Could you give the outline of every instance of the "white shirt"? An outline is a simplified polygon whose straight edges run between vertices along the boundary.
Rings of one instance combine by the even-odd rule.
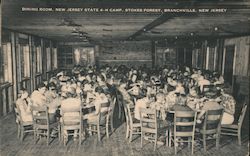
[[[70,121],[79,122],[80,120],[80,115],[79,111],[80,111],[81,100],[76,98],[68,98],[64,100],[62,100],[61,105],[61,115],[63,115],[63,120],[66,121]]]
[[[36,106],[42,106],[46,104],[46,99],[45,95],[41,94],[38,90],[35,90],[31,95],[30,99],[31,99],[32,104]]]
[[[135,110],[134,111],[135,115],[134,113],[136,119],[140,120],[140,109],[143,108],[147,108],[147,104],[149,101],[149,100],[146,96],[145,98],[137,100],[135,106]]]

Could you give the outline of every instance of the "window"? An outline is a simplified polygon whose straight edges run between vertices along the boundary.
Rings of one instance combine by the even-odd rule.
[[[21,76],[22,78],[26,78],[30,77],[30,55],[29,46],[27,45],[21,45],[20,51],[21,65]]]
[[[0,75],[0,83],[7,82],[12,82],[12,65],[11,48],[11,43],[6,43],[2,45],[2,50],[0,55],[1,59],[0,60],[1,64],[0,73],[1,77]]]
[[[53,68],[53,69],[57,69],[57,48],[53,48],[52,61],[53,66],[52,64]]]
[[[206,60],[206,69],[211,70],[212,70],[212,71],[216,69],[217,63],[217,58],[218,56],[217,51],[217,47],[207,47]]]
[[[202,62],[201,49],[194,49],[192,55],[193,56],[192,60],[193,64],[192,62],[193,66],[193,67],[197,68],[201,68],[202,66]]]
[[[46,55],[47,61],[46,59],[47,63],[47,71],[50,71],[51,69],[51,50],[48,46],[48,48],[46,48]]]
[[[36,72],[38,73],[42,73],[42,53],[40,45],[39,47],[36,47]]]

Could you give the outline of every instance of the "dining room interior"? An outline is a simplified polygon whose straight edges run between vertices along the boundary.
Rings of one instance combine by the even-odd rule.
[[[249,84],[250,68],[249,64],[250,52],[250,3],[246,0],[215,0],[211,1],[187,0],[122,0],[118,1],[112,0],[77,0],[73,1],[65,0],[1,0],[0,61],[0,155],[28,155],[87,155],[91,156],[102,155],[112,156],[177,155],[235,155],[244,156],[249,154]]]

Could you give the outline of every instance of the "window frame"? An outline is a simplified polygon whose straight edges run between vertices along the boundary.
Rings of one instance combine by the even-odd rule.
[[[1,71],[2,69],[1,74],[2,72],[0,82],[1,84],[8,83],[13,83],[13,70],[12,72],[13,65],[12,54],[12,50],[11,43],[9,42],[5,43],[2,43],[1,52]]]

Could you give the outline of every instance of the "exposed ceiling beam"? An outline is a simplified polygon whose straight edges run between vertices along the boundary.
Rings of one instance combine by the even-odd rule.
[[[191,15],[194,16],[197,14],[195,13],[187,13],[189,14],[185,13],[164,13],[161,15],[153,21],[150,23],[146,25],[142,28],[133,34],[134,35],[129,36],[127,40],[132,40],[136,38],[138,36],[147,31],[149,31],[157,26],[158,26],[166,22],[171,19],[175,18],[176,17]]]

